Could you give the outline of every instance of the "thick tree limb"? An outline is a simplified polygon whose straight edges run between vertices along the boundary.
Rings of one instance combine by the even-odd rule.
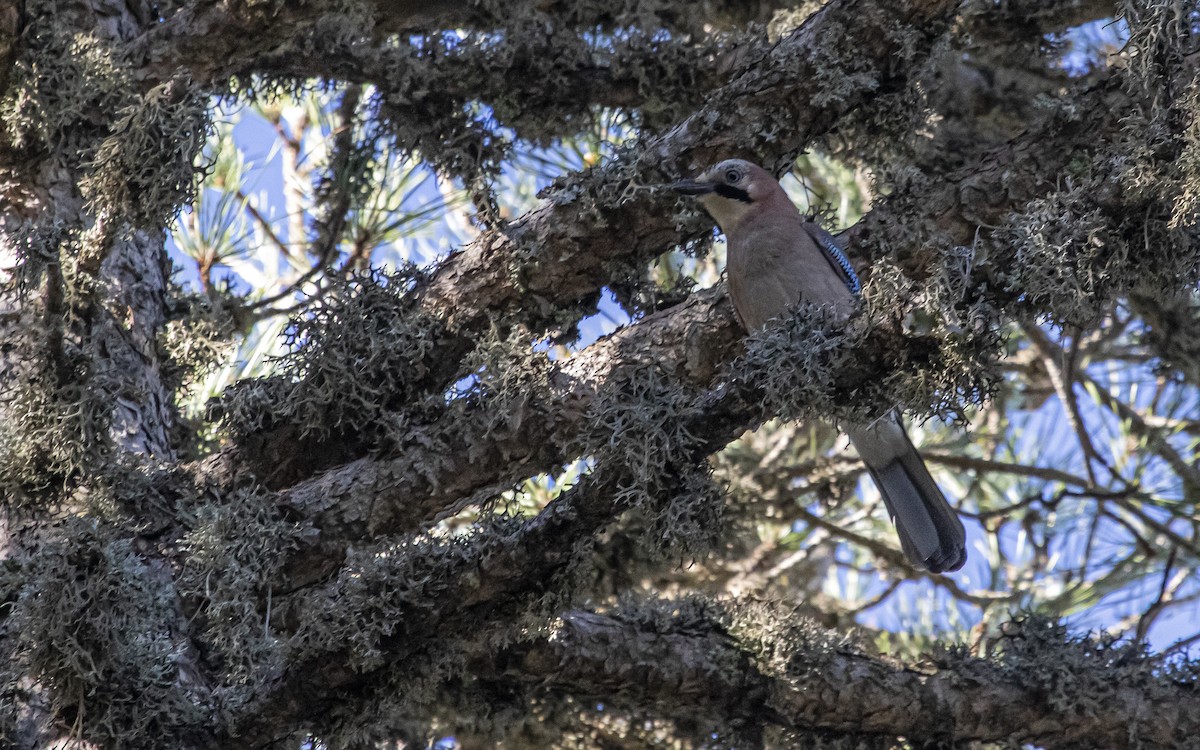
[[[1053,2],[1041,2],[1037,0],[1012,0],[999,4],[984,0],[980,2],[967,2],[964,7],[964,15],[968,21],[970,33],[977,36],[994,38],[998,36],[1003,39],[1028,43],[1042,35],[1081,25],[1093,21],[1114,16],[1118,10],[1113,0],[1057,0]]]
[[[393,0],[364,0],[354,23],[347,24],[344,7],[333,13],[316,1],[285,6],[253,7],[223,0],[210,0],[185,6],[139,40],[136,53],[145,59],[144,74],[150,80],[166,80],[179,68],[187,68],[198,81],[214,83],[227,76],[259,73],[293,75],[302,79],[326,77],[387,86],[396,75],[406,72],[397,68],[413,51],[382,44],[387,34],[432,34],[453,28],[492,34],[498,29],[510,32],[525,22],[554,26],[570,32],[588,32],[618,23],[610,3],[549,3],[526,0],[489,7],[487,3]],[[715,19],[743,22],[749,18],[768,19],[774,8],[788,3],[763,1],[758,3],[710,2],[704,13],[681,12],[670,4],[647,3],[646,12],[638,19],[678,33],[672,36],[704,35]],[[591,81],[597,88],[566,92],[575,101],[603,101],[614,97],[604,91],[613,84],[605,80],[604,67],[596,67]],[[455,92],[463,88],[464,81],[452,82],[453,64],[440,71]],[[510,74],[495,80],[511,85],[523,85]],[[475,88],[473,94],[499,90]],[[628,97],[617,95],[614,100],[632,102]],[[614,91],[628,91],[618,81]],[[440,83],[426,80],[435,89]]]
[[[404,660],[430,646],[432,639],[446,638],[445,623],[466,618],[476,623],[499,623],[562,595],[563,575],[585,555],[591,540],[637,501],[629,490],[628,466],[603,466],[551,502],[538,515],[510,532],[481,535],[463,545],[411,535],[397,546],[386,544],[364,558],[384,561],[341,571],[339,578],[314,590],[297,592],[278,607],[287,613],[280,618],[294,623],[295,665],[285,674],[272,677],[261,693],[261,701],[248,707],[236,731],[240,742],[271,735],[274,726],[289,726],[302,717],[323,716],[351,695],[375,690],[389,668],[352,670],[353,649],[367,642],[372,653],[386,654],[386,664]],[[744,430],[745,415],[757,409],[751,387],[721,389],[703,403],[686,409],[672,433],[682,438],[668,449],[675,463],[666,473],[677,486],[659,488],[661,492],[693,492],[686,482],[708,455]],[[356,622],[363,607],[389,609],[383,629],[355,625],[355,642],[327,638],[340,622]],[[436,576],[413,573],[437,567]],[[621,437],[636,442],[636,435]]]
[[[1112,671],[1117,682],[1105,686],[1102,676],[1073,685],[1067,671],[1058,676],[1059,689],[1076,691],[1059,706],[1038,686],[993,661],[966,658],[962,664],[913,667],[898,665],[847,646],[796,653],[787,667],[792,676],[764,673],[736,641],[716,627],[706,633],[698,622],[676,632],[661,632],[615,617],[580,611],[565,612],[560,627],[551,636],[480,661],[484,674],[493,671],[534,691],[558,692],[633,707],[668,706],[667,715],[690,709],[697,715],[721,716],[726,727],[740,720],[773,723],[786,729],[806,731],[849,731],[919,742],[1009,742],[1047,747],[1179,747],[1191,742],[1200,728],[1200,717],[1192,710],[1194,686],[1161,678],[1116,678],[1121,666],[1095,667]]]
[[[306,58],[282,52],[243,63],[256,73],[305,80],[315,77],[374,85],[382,92],[383,114],[393,120],[417,119],[435,123],[478,101],[487,102],[497,120],[520,136],[539,141],[572,135],[592,107],[599,106],[638,111],[661,122],[666,111],[673,119],[700,104],[706,92],[725,82],[732,59],[744,60],[766,49],[766,39],[760,35],[737,37],[738,54],[714,54],[722,46],[716,40],[698,43],[688,39],[652,40],[648,34],[615,39],[610,45],[599,46],[572,32],[565,34],[552,29],[477,43],[468,40],[431,51],[438,42],[380,47],[365,40],[360,44],[342,45],[330,55]],[[679,92],[671,101],[655,99],[656,91]],[[401,144],[422,151],[420,144]]]
[[[378,9],[378,24],[387,31],[410,31],[433,28],[501,28],[507,25],[512,15],[530,6],[551,17],[571,20],[572,25],[587,29],[597,26],[609,27],[615,23],[613,3],[604,2],[579,2],[527,0],[489,5],[484,3],[472,4],[442,0],[423,2],[411,0],[371,0]],[[638,10],[657,19],[667,28],[702,33],[705,26],[744,25],[753,22],[766,23],[776,9],[793,4],[785,0],[705,0],[687,6],[650,2]]]
[[[5,568],[0,623],[0,650],[7,656],[4,709],[0,719],[0,743],[89,747],[99,724],[117,744],[130,744],[120,719],[113,719],[108,698],[81,687],[117,662],[128,669],[108,687],[117,695],[146,676],[134,673],[146,665],[76,636],[90,625],[72,623],[72,658],[96,672],[66,676],[30,653],[29,632],[15,632],[13,609],[19,596],[50,598],[63,592],[39,592],[30,561],[43,559],[55,545],[86,547],[88,543],[72,535],[63,519],[84,519],[95,528],[125,524],[131,541],[145,522],[141,496],[125,507],[114,491],[109,513],[97,509],[99,488],[177,460],[178,418],[163,333],[169,316],[170,274],[163,226],[181,198],[203,136],[205,114],[185,79],[175,80],[143,97],[131,87],[115,54],[101,70],[71,59],[57,74],[41,78],[29,72],[55,68],[55,54],[84,38],[97,49],[116,49],[143,26],[145,3],[116,0],[106,3],[68,2],[0,6],[0,55],[14,51],[2,37],[18,19],[27,25],[15,51],[23,57],[19,97],[51,101],[68,112],[42,110],[42,116],[63,118],[43,134],[6,108],[5,137],[24,140],[23,153],[0,147],[5,196],[20,198],[5,205],[3,244],[24,266],[3,282],[4,308],[17,311],[4,324],[4,360],[17,359],[19,367],[9,370],[0,360],[0,409],[5,416],[3,516],[0,531],[0,558]],[[153,631],[121,634],[150,641],[161,635],[172,651],[174,670],[161,674],[162,689],[201,704],[211,696],[186,618],[179,608],[172,568],[147,549],[144,564],[128,572],[135,585],[158,593],[171,622],[154,622]],[[71,89],[101,91],[95,98],[72,99]],[[20,286],[36,279],[42,294],[24,294]],[[18,425],[12,413],[44,411]],[[151,152],[155,167],[139,171]],[[21,479],[22,462],[30,463],[29,476]],[[5,733],[16,714],[15,737]],[[43,622],[47,634],[59,623]],[[95,617],[121,617],[106,610]],[[43,645],[54,636],[38,633]],[[113,603],[93,603],[98,611]]]
[[[652,364],[695,388],[705,387],[736,352],[741,336],[722,286],[696,293],[684,303],[617,332],[554,368],[549,377],[550,390],[530,394],[513,426],[480,440],[480,426],[470,419],[453,420],[440,431],[436,424],[417,427],[407,449],[388,459],[361,459],[329,471],[283,492],[278,502],[289,511],[312,522],[320,534],[308,540],[316,546],[297,553],[290,586],[301,584],[342,559],[347,543],[413,530],[469,503],[486,500],[531,475],[550,471],[577,456],[571,452],[595,395],[608,381],[627,377]]]

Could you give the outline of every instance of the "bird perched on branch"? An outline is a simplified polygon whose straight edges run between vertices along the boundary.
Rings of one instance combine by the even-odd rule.
[[[720,162],[695,179],[674,184],[679,193],[696,196],[726,235],[728,251],[727,273],[730,295],[739,321],[748,332],[762,327],[768,320],[784,315],[790,306],[802,301],[849,313],[861,287],[855,271],[835,239],[813,222],[805,219],[770,172],[745,160],[733,159]],[[965,528],[928,471],[905,431],[895,410],[869,425],[845,425],[846,431],[878,487],[897,528],[903,550],[916,567],[937,573],[959,569],[966,561]]]

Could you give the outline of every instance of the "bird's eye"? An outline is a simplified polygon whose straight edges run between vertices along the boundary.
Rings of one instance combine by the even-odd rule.
[[[726,179],[728,183],[736,183],[742,179],[742,174],[739,170],[735,169],[729,169],[725,174]]]

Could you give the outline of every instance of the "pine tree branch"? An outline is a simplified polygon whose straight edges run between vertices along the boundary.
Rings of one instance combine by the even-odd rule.
[[[1027,744],[1045,747],[1178,747],[1191,741],[1200,729],[1200,717],[1192,709],[1194,684],[1146,674],[1131,680],[1136,658],[1127,668],[1116,659],[1086,679],[1074,683],[1065,665],[1085,654],[1092,645],[1043,643],[1046,670],[1054,671],[1053,659],[1062,659],[1063,669],[1044,687],[1036,686],[1031,674],[1001,660],[952,657],[942,663],[902,666],[847,646],[810,645],[796,649],[783,672],[765,672],[722,627],[692,620],[686,628],[671,633],[617,617],[573,610],[564,614],[559,628],[552,635],[482,659],[479,672],[515,682],[535,694],[567,694],[604,702],[609,706],[656,707],[664,715],[707,717],[707,726],[735,726],[740,722],[768,722],[789,730],[868,733],[915,742],[989,742]]]
[[[314,546],[297,552],[287,587],[301,585],[325,574],[343,558],[347,543],[360,542],[384,535],[414,531],[446,515],[495,496],[529,476],[547,472],[574,458],[579,433],[597,394],[612,382],[628,379],[647,366],[649,355],[655,366],[693,388],[704,388],[740,347],[741,334],[722,286],[696,293],[677,307],[651,316],[592,345],[587,351],[555,366],[548,378],[550,388],[534,390],[522,403],[514,427],[485,436],[474,418],[440,420],[435,424],[414,426],[414,439],[396,456],[383,459],[360,459],[293,486],[280,495],[279,504],[295,516],[307,519],[321,533],[309,540]],[[740,423],[749,424],[757,415],[745,414]]]
[[[510,24],[513,16],[531,9],[552,18],[561,19],[575,28],[589,30],[597,27],[608,28],[622,20],[614,16],[614,11],[623,7],[606,1],[581,2],[558,0],[522,0],[498,3],[467,3],[436,0],[429,2],[418,0],[370,0],[378,9],[377,17],[380,27],[390,32],[437,28],[462,28],[487,30],[505,27]],[[632,6],[641,21],[651,17],[668,29],[693,33],[703,33],[706,27],[766,23],[776,10],[794,5],[788,0],[707,0],[682,6],[671,3],[649,2]]]
[[[1097,20],[1116,16],[1119,10],[1116,3],[1111,0],[1057,0],[1053,2],[1042,2],[1038,0],[1013,0],[1000,4],[985,0],[964,3],[963,16],[967,20],[969,33],[974,36],[992,40],[1022,41],[1028,43],[1037,37]]]
[[[148,80],[164,80],[181,67],[189,70],[195,80],[214,84],[232,75],[281,75],[304,80],[321,77],[388,87],[399,77],[414,76],[431,88],[464,93],[467,99],[524,85],[518,70],[497,68],[495,54],[508,36],[522,37],[521,28],[555,28],[558,43],[574,36],[584,51],[581,34],[594,32],[599,27],[637,28],[672,31],[664,43],[668,47],[689,45],[711,33],[713,19],[722,29],[747,16],[766,17],[778,2],[763,2],[753,11],[745,3],[715,2],[682,12],[668,4],[647,3],[647,8],[614,8],[608,3],[547,3],[530,0],[493,5],[485,3],[411,2],[404,0],[365,0],[356,10],[331,9],[314,2],[264,8],[213,0],[191,4],[171,15],[135,43],[134,54],[146,62],[143,69]],[[592,45],[587,53],[597,65],[581,59],[579,71],[594,88],[537,92],[539,96],[568,96],[571,101],[633,105],[628,80],[610,80],[611,65],[603,64],[604,50]],[[449,29],[489,36],[491,51],[486,55],[446,53],[442,61],[427,59],[438,34]],[[538,50],[536,39],[529,39],[521,55],[525,65],[538,65],[536,58],[550,52],[554,59],[572,59],[568,49]],[[401,40],[414,35],[431,36],[423,50],[411,47]],[[480,75],[504,86],[479,88]],[[696,65],[705,68],[714,62],[696,58]],[[403,36],[387,39],[399,30]]]

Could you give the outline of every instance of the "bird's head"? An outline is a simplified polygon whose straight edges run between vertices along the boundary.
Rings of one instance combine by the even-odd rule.
[[[762,167],[741,159],[729,159],[720,162],[706,170],[696,178],[675,183],[671,188],[683,194],[697,196],[704,207],[723,230],[727,232],[762,208],[764,204],[781,196],[786,197],[777,180]]]

